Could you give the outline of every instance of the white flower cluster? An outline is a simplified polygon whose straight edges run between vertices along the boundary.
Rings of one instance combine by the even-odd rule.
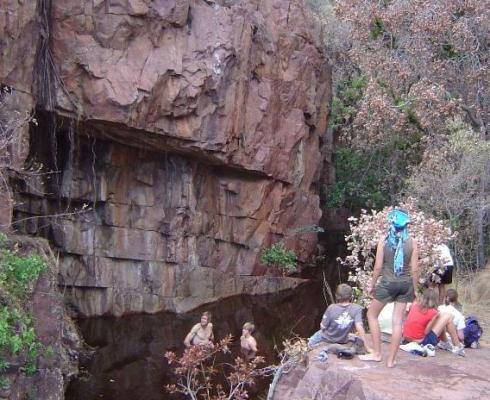
[[[350,217],[350,234],[346,235],[347,248],[350,253],[345,259],[338,259],[341,264],[350,268],[349,281],[354,283],[357,296],[357,302],[364,306],[368,305],[370,300],[366,293],[366,289],[371,280],[376,253],[377,243],[387,235],[389,226],[387,216],[395,207],[387,207],[381,211],[370,211],[362,210],[359,218]],[[423,284],[430,280],[437,282],[441,279],[436,272],[443,273],[445,261],[437,248],[439,245],[447,243],[455,236],[443,222],[428,216],[417,208],[413,199],[409,199],[398,207],[407,211],[410,216],[409,234],[417,242],[419,250],[420,283]]]

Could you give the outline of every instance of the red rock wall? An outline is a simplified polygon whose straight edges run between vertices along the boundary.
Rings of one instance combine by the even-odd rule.
[[[104,1],[52,0],[50,44],[56,69],[56,113],[63,117],[58,124],[58,137],[68,134],[66,118],[75,118],[75,156],[65,164],[56,194],[50,198],[52,184],[39,180],[23,187],[17,217],[54,211],[61,201],[95,204],[93,213],[57,220],[46,234],[36,221],[18,225],[31,233],[49,235],[62,254],[63,283],[73,287],[73,302],[82,314],[91,315],[172,309],[190,308],[203,302],[244,291],[261,292],[286,287],[275,284],[252,285],[235,277],[262,275],[266,269],[260,265],[260,249],[286,236],[293,228],[317,224],[321,217],[317,184],[324,155],[320,153],[320,138],[325,134],[331,75],[319,45],[318,33],[303,0],[218,1],[190,0],[108,0]],[[304,263],[316,252],[316,234],[291,235],[287,240],[288,247],[295,249]],[[28,72],[4,67],[1,78],[13,84]],[[16,67],[33,71],[33,63],[18,60]],[[43,125],[35,133],[49,140]]]

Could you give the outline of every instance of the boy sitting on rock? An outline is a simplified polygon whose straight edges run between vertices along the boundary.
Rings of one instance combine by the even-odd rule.
[[[352,293],[352,288],[346,284],[341,284],[337,287],[335,296],[337,303],[329,305],[324,314],[320,325],[320,329],[309,339],[308,344],[309,348],[313,348],[323,343],[327,345],[326,351],[337,352],[338,355],[350,353],[360,352],[366,342],[365,337],[365,332],[362,320],[362,307],[356,304],[351,303]],[[355,328],[359,337],[351,339],[348,334]],[[355,349],[352,348],[352,342],[357,345]]]

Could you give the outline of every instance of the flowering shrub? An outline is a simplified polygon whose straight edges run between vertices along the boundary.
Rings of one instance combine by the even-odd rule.
[[[374,210],[369,213],[363,209],[360,218],[350,217],[350,234],[346,235],[347,248],[350,253],[344,260],[338,259],[342,264],[350,268],[349,280],[355,284],[354,292],[357,296],[357,301],[366,306],[369,302],[366,291],[367,287],[370,282],[374,265],[378,241],[386,236],[388,231],[388,213],[395,207],[387,207],[378,212]],[[400,208],[405,209],[409,214],[411,220],[409,230],[411,237],[417,242],[419,250],[419,261],[420,283],[423,284],[429,281],[437,282],[441,279],[435,272],[444,273],[444,261],[436,247],[447,242],[454,236],[443,222],[430,217],[418,210],[411,198],[407,202],[400,204]]]
[[[213,400],[243,400],[248,399],[247,386],[253,385],[256,377],[263,375],[262,371],[258,369],[258,365],[264,362],[264,358],[259,356],[248,362],[239,357],[235,359],[233,364],[229,365],[230,369],[225,375],[226,380],[228,384],[226,389],[220,384],[216,384],[215,380],[218,369],[215,363],[217,353],[230,353],[229,347],[232,341],[232,336],[228,335],[212,347],[198,346],[193,346],[185,350],[182,356],[178,357],[174,352],[166,352],[165,356],[168,360],[169,364],[175,364],[175,373],[177,377],[177,384],[166,385],[166,390],[171,393],[181,393],[194,400],[200,399]]]

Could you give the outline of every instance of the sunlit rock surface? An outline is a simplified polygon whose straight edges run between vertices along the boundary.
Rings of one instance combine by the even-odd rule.
[[[206,302],[238,293],[266,293],[297,285],[296,280],[256,279],[267,271],[260,263],[261,248],[284,238],[288,247],[295,250],[302,262],[312,261],[317,242],[315,233],[293,233],[298,228],[315,225],[321,220],[318,179],[326,155],[322,153],[330,94],[330,73],[320,46],[319,33],[304,1],[109,0],[105,1],[45,0],[37,3],[49,11],[49,41],[54,68],[42,71],[48,53],[40,51],[46,31],[35,2],[12,5],[0,28],[10,34],[1,39],[2,55],[11,56],[0,68],[2,81],[30,95],[41,111],[38,127],[31,129],[30,163],[61,172],[57,175],[37,175],[20,184],[15,216],[19,230],[48,237],[61,253],[61,284],[66,285],[75,311],[83,315],[121,314],[141,311],[186,310]],[[56,220],[25,218],[60,213]],[[87,203],[89,212],[69,214]],[[17,25],[12,21],[15,15],[22,17]]]
[[[310,352],[308,367],[299,367],[282,377],[275,392],[273,399],[278,400],[286,399],[293,400],[308,399],[341,400],[409,400],[413,399],[432,400],[482,400],[490,398],[490,380],[488,372],[490,365],[490,348],[466,349],[466,357],[460,357],[443,350],[437,350],[435,357],[422,357],[400,351],[396,368],[387,368],[384,363],[364,362],[357,359],[349,360],[339,360],[335,355],[331,355],[326,363],[315,360],[322,347]],[[388,345],[383,345],[385,356],[388,352]]]

